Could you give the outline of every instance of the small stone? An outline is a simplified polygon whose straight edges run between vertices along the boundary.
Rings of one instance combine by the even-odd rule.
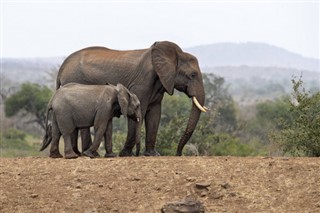
[[[36,194],[31,194],[31,196],[29,197],[33,198],[37,198],[39,196]]]
[[[136,181],[140,181],[142,179],[138,177],[135,177],[131,180]]]
[[[197,188],[201,188],[199,189],[203,188],[206,188],[210,186],[212,184],[209,182],[199,182],[195,184]]]
[[[229,183],[225,183],[221,184],[221,186],[222,188],[227,189],[231,187]]]
[[[213,193],[211,197],[214,199],[222,199],[223,197],[223,195],[218,193]]]
[[[81,185],[78,184],[78,186],[77,184],[75,188],[80,189],[81,189]]]
[[[171,202],[164,205],[161,209],[161,213],[186,213],[184,212],[193,213],[204,213],[205,211],[203,204],[199,201],[194,199],[186,199],[182,201]]]
[[[114,183],[113,183],[109,185],[108,186],[108,187],[111,191],[113,188]]]
[[[102,188],[103,186],[103,184],[98,184],[98,187]]]
[[[194,177],[189,177],[188,176],[187,181],[192,182],[196,181],[196,178]]]
[[[236,197],[238,195],[234,192],[232,192],[228,194],[230,195],[228,196],[232,197]]]
[[[208,192],[206,191],[202,191],[200,195],[202,197],[203,197],[207,196]]]

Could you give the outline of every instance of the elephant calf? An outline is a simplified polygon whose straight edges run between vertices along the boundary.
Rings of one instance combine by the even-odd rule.
[[[69,83],[57,90],[49,102],[47,107],[46,134],[44,138],[42,147],[40,151],[44,150],[52,141],[50,152],[50,157],[56,158],[62,156],[59,152],[59,140],[62,134],[65,144],[65,158],[78,158],[77,149],[75,143],[79,129],[86,128],[93,126],[95,133],[94,141],[90,147],[82,153],[85,155],[92,158],[94,158],[103,136],[105,140],[106,156],[110,156],[114,155],[112,151],[112,117],[118,117],[122,114],[136,122],[137,133],[135,138],[137,146],[137,156],[139,153],[140,145],[141,115],[140,102],[136,95],[129,92],[128,89],[121,84],[117,84],[117,86],[109,85],[86,85],[73,83]],[[52,126],[48,125],[48,115],[52,109]]]

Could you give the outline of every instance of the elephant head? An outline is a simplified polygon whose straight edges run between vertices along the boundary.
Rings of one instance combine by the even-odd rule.
[[[117,98],[118,96],[118,101],[121,109],[121,113],[122,113],[124,117],[128,117],[133,120],[136,121],[136,135],[135,139],[136,149],[136,155],[138,156],[140,151],[141,127],[141,121],[142,117],[141,113],[140,102],[137,96],[129,91],[126,87],[119,83],[118,83],[116,87],[116,89],[118,93]]]
[[[116,89],[118,93],[118,101],[121,109],[121,113],[122,113],[124,117],[128,117],[133,120],[137,122],[140,122],[141,120],[141,113],[140,102],[137,96],[129,91],[126,87],[119,83],[118,82]]]
[[[205,96],[202,76],[197,59],[196,57],[188,53],[182,51],[180,47],[171,42],[163,41],[165,42],[156,42],[151,48],[152,65],[167,93],[172,95],[174,91],[174,88],[185,93],[188,97],[192,98],[193,103],[187,126],[180,140],[177,151],[177,155],[181,155],[184,146],[192,135],[199,119],[201,111],[206,112],[207,108],[203,106],[205,101]]]

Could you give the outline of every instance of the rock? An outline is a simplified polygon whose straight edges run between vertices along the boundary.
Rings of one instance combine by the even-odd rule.
[[[212,184],[209,182],[197,182],[199,183],[195,183],[196,187],[200,189],[202,188],[206,188],[210,186]]]
[[[196,178],[194,177],[187,177],[187,179],[186,180],[190,182],[192,182],[196,181]]]
[[[207,196],[208,192],[206,191],[202,191],[200,195],[202,197],[203,197]]]
[[[205,211],[205,209],[202,203],[199,201],[195,199],[186,199],[182,201],[171,202],[164,205],[161,209],[161,213],[204,213]]]
[[[224,183],[219,185],[221,186],[221,187],[225,189],[227,189],[231,187],[229,183]]]
[[[31,194],[30,197],[33,198],[37,198],[39,196],[36,194]]]
[[[132,181],[140,181],[142,179],[139,177],[136,177],[132,178]]]

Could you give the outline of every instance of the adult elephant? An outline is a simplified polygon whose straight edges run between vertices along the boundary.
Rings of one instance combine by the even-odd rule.
[[[75,52],[65,59],[58,73],[56,86],[57,88],[71,82],[75,82],[83,84],[103,84],[107,83],[114,84],[120,83],[127,87],[131,92],[137,95],[140,101],[142,117],[145,122],[146,136],[145,138],[146,148],[144,155],[151,156],[160,155],[155,149],[156,139],[161,113],[161,103],[165,92],[172,95],[175,89],[184,93],[192,99],[193,103],[187,126],[180,140],[177,150],[176,155],[181,156],[183,148],[193,133],[200,116],[201,111],[207,111],[203,105],[205,101],[205,95],[202,77],[197,58],[190,54],[182,51],[180,47],[174,43],[166,41],[156,42],[148,49],[122,51],[109,49],[104,47],[90,47]],[[132,155],[132,150],[135,144],[135,138],[136,132],[135,123],[129,119],[127,140],[123,149],[120,153],[120,156],[127,156]],[[91,140],[89,136],[89,129],[81,133],[83,140]]]

